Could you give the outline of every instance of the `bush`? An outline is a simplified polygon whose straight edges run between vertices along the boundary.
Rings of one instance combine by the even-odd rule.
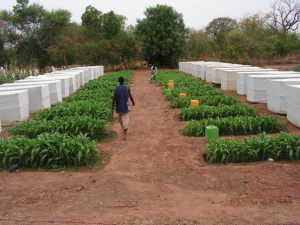
[[[300,72],[300,65],[295,66],[293,67],[293,71],[295,71]]]

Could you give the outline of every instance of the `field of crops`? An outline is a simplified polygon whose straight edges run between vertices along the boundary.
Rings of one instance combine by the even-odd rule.
[[[226,117],[243,116],[255,116],[257,112],[256,108],[247,104],[237,104],[235,105],[230,106],[224,105],[212,106],[202,105],[198,107],[191,108],[191,107],[187,108],[183,108],[180,114],[180,119],[185,121],[194,120],[198,120],[210,118],[222,118]]]
[[[184,134],[197,137],[201,136],[205,136],[205,128],[208,126],[214,126],[218,127],[220,135],[245,135],[258,134],[263,132],[270,133],[276,133],[281,131],[281,127],[282,125],[281,120],[271,116],[266,115],[258,117],[235,117],[217,118],[215,119],[211,118],[198,121],[192,121],[184,128],[183,133]]]
[[[242,141],[234,139],[229,140],[225,139],[217,140],[207,144],[207,149],[206,158],[208,162],[215,163],[226,163],[233,162],[231,163],[245,162],[262,161],[266,160],[270,158],[277,160],[293,160],[300,159],[300,135],[293,135],[282,132],[279,136],[273,137],[267,136],[264,132],[260,137],[256,137],[245,139]]]
[[[282,127],[281,120],[272,116],[264,116],[262,117],[256,116],[257,112],[256,108],[248,105],[238,103],[238,99],[235,97],[225,95],[222,91],[214,89],[213,86],[204,82],[176,71],[162,71],[157,76],[158,81],[163,87],[167,88],[170,80],[174,80],[175,88],[169,96],[167,96],[170,101],[172,106],[178,108],[182,108],[180,115],[180,120],[190,121],[183,131],[183,135],[194,136],[205,136],[205,127],[211,125],[218,126],[220,135],[241,135],[258,134],[262,132],[272,133],[281,131]],[[189,106],[191,100],[199,100],[200,105],[193,108]],[[178,97],[180,93],[184,93],[188,96],[184,98]]]
[[[238,103],[238,99],[235,97],[225,95],[222,91],[214,89],[212,85],[207,84],[204,82],[200,82],[197,78],[193,78],[176,71],[162,71],[158,73],[157,78],[158,81],[164,88],[168,88],[169,80],[173,80],[175,84],[175,88],[171,94],[168,98],[171,102],[172,108],[180,108],[189,107],[191,99],[200,101],[202,105],[217,106],[221,104],[224,105],[234,105]],[[187,98],[179,98],[179,93],[183,93],[187,94]]]
[[[183,135],[198,137],[205,137],[206,126],[214,126],[218,127],[220,136],[231,135],[245,135],[262,134],[260,138],[256,137],[242,141],[236,140],[218,139],[207,145],[206,160],[212,163],[247,162],[265,160],[269,158],[290,160],[299,159],[300,145],[300,136],[293,136],[282,132],[278,137],[268,137],[265,133],[280,133],[284,128],[282,119],[270,115],[257,116],[257,110],[255,107],[239,103],[237,97],[227,96],[221,91],[213,89],[213,86],[197,79],[175,71],[162,71],[156,76],[159,82],[164,88],[168,88],[169,80],[173,80],[175,87],[167,97],[171,102],[172,107],[177,108],[182,108],[179,117],[182,121],[190,121],[182,131]],[[190,107],[190,100],[199,100],[201,106]],[[178,97],[180,93],[185,93],[187,96],[183,98]]]
[[[118,84],[118,77],[123,76],[127,85],[131,81],[132,71],[124,71],[113,73],[104,76],[88,83],[73,95],[66,99],[66,101],[51,108],[39,111],[35,116],[28,120],[15,124],[9,131],[14,137],[0,140],[0,168],[6,168],[16,164],[23,167],[32,168],[42,167],[47,168],[55,168],[59,166],[87,166],[96,162],[100,156],[99,152],[95,148],[95,142],[105,138],[111,131],[112,120],[111,109],[112,99],[114,87]]]

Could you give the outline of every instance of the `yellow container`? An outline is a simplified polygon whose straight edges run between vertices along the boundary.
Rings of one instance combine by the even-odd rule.
[[[169,87],[170,89],[174,89],[174,83],[169,83]]]
[[[186,94],[184,93],[182,93],[178,96],[181,98],[185,98],[186,96]]]
[[[174,83],[174,80],[169,80],[169,83]]]
[[[190,106],[192,107],[199,106],[200,105],[199,100],[191,100]]]

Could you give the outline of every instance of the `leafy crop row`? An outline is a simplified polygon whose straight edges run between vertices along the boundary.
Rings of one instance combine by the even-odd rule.
[[[29,138],[35,138],[39,135],[45,133],[52,133],[57,132],[63,134],[73,134],[71,135],[86,134],[90,138],[94,140],[98,140],[107,136],[109,132],[109,127],[107,127],[108,123],[106,120],[97,119],[90,116],[73,116],[71,117],[66,116],[62,117],[57,117],[52,120],[48,120],[44,119],[40,120],[36,119],[32,119],[19,123],[12,128],[10,132],[15,135],[24,135]]]
[[[157,78],[158,81],[163,87],[168,88],[169,80],[173,80],[175,84],[175,89],[171,91],[171,95],[167,97],[171,102],[172,108],[179,108],[188,107],[190,104],[190,100],[199,100],[201,105],[206,105],[217,106],[220,104],[226,105],[230,105],[237,104],[238,101],[236,97],[230,96],[226,96],[223,92],[219,90],[215,90],[212,85],[208,84],[207,85],[204,81],[200,81],[196,78],[190,77],[176,71],[162,71],[158,73]],[[179,98],[179,93],[183,93],[187,94],[187,98]]]
[[[205,136],[205,128],[208,126],[214,126],[218,127],[220,135],[246,135],[264,133],[262,132],[271,133],[281,132],[282,126],[281,119],[276,118],[268,115],[258,117],[231,117],[212,119],[208,119],[197,121],[192,121],[183,129],[183,134],[196,137]]]
[[[230,105],[228,106],[234,105],[238,103],[238,99],[236,97],[223,95],[218,95],[214,96],[205,96],[191,97],[179,98],[178,96],[174,97],[176,96],[170,98],[172,107],[175,108],[182,108],[189,107],[190,105],[191,100],[199,100],[200,104],[203,105],[213,106],[224,105]]]
[[[198,107],[190,108],[183,108],[180,114],[181,121],[182,120],[186,121],[193,120],[198,120],[210,118],[218,118],[240,116],[255,116],[257,112],[256,108],[247,104],[238,104],[232,106],[222,105],[217,106],[219,107],[203,105]]]
[[[95,144],[94,140],[98,140],[107,136],[111,131],[111,107],[114,87],[118,84],[118,77],[123,76],[127,84],[131,81],[132,71],[121,71],[123,72],[111,73],[88,83],[73,95],[66,99],[66,101],[48,109],[41,110],[33,117],[27,121],[17,123],[9,130],[15,137],[5,140],[1,140],[0,160],[0,167],[4,168],[14,164],[25,167],[40,167],[73,166],[86,166],[92,164],[99,155],[90,151],[97,151],[94,146]]]
[[[109,107],[111,107],[111,102],[109,102],[110,98],[105,101],[100,102],[92,100],[88,101],[77,101],[62,103],[60,103],[55,106],[48,109],[46,109],[42,110],[37,113],[35,118],[39,119],[52,120],[55,118],[60,117],[64,117],[68,116],[69,117],[90,116],[93,118],[108,120],[110,120],[111,116],[111,111]]]
[[[13,165],[18,165],[19,167],[36,168],[44,167],[45,168],[52,168],[62,166],[89,166],[96,162],[100,156],[99,151],[95,148],[95,143],[85,136],[81,134],[77,136],[55,133],[52,134],[47,133],[39,135],[35,140],[24,136],[18,136],[6,139],[0,138],[0,164],[2,168],[7,168]]]
[[[264,133],[259,137],[254,137],[246,139],[245,138],[243,142],[239,140],[234,139],[228,140],[227,139],[215,140],[208,144],[207,145],[206,158],[208,162],[215,163],[232,163],[247,162],[262,161],[266,160],[270,158],[277,160],[293,160],[300,159],[300,135],[293,135],[282,132],[279,136],[273,137],[268,136]]]
[[[205,136],[205,130],[206,126],[214,126],[218,127],[220,135],[245,135],[263,133],[261,132],[273,133],[281,131],[282,127],[281,120],[271,116],[256,116],[257,112],[256,107],[245,104],[240,104],[237,97],[229,96],[225,95],[222,91],[214,89],[213,86],[197,79],[183,74],[179,72],[171,71],[167,72],[163,71],[158,74],[158,80],[162,86],[167,87],[169,80],[174,80],[175,88],[168,97],[173,108],[182,108],[180,115],[180,119],[186,121],[191,121],[183,130],[183,135],[196,136]],[[199,100],[200,106],[192,108],[190,106],[191,100]],[[188,97],[182,98],[178,97],[180,93],[186,93]]]

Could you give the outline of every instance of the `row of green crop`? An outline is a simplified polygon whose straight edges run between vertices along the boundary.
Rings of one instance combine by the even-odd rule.
[[[237,104],[235,105],[229,106],[225,105],[211,106],[203,105],[198,107],[188,108],[183,108],[180,114],[180,119],[184,121],[197,120],[205,119],[210,118],[222,118],[226,117],[243,116],[255,116],[257,112],[256,108],[247,104]]]
[[[109,129],[107,120],[98,119],[91,116],[86,116],[70,116],[56,117],[52,120],[38,119],[31,119],[28,121],[20,123],[14,126],[10,131],[13,135],[23,135],[29,138],[35,138],[39,135],[45,133],[53,133],[57,132],[63,134],[73,135],[86,134],[90,138],[94,140],[98,140],[101,136],[104,137],[109,134]]]
[[[171,102],[172,108],[178,108],[189,107],[191,99],[195,100],[199,100],[201,105],[205,105],[216,106],[220,104],[227,105],[233,105],[238,103],[238,98],[231,96],[226,96],[223,92],[219,90],[215,90],[212,85],[206,83],[195,78],[187,76],[177,71],[159,71],[157,77],[158,82],[165,88],[168,88],[169,80],[174,80],[175,88],[168,97]],[[179,93],[184,93],[188,96],[185,98],[179,98]]]
[[[82,89],[66,99],[66,101],[48,109],[40,110],[34,117],[27,121],[24,121],[15,125],[10,131],[13,135],[24,135],[28,137],[33,138],[42,133],[49,132],[53,133],[58,132],[64,134],[66,133],[76,135],[80,133],[85,134],[90,138],[94,140],[98,140],[105,137],[109,133],[111,124],[111,108],[113,92],[115,86],[118,85],[118,77],[123,76],[127,83],[130,82],[132,71],[124,71],[110,74],[93,81],[91,81],[81,88]]]
[[[191,136],[205,136],[205,126],[213,125],[218,127],[220,135],[240,135],[257,134],[261,132],[271,133],[281,131],[282,127],[281,120],[275,117],[269,116],[256,116],[257,112],[256,107],[238,103],[237,97],[229,96],[225,95],[222,91],[214,89],[211,85],[197,79],[175,71],[163,71],[158,74],[157,78],[160,84],[166,88],[168,86],[169,80],[174,80],[175,88],[167,98],[171,101],[171,105],[175,108],[182,108],[180,115],[180,119],[186,121],[192,121],[183,129],[183,134]],[[191,100],[199,100],[200,106],[192,108],[190,106]],[[180,93],[186,93],[188,97],[182,98],[178,97]]]
[[[212,163],[234,163],[247,162],[262,161],[266,160],[270,158],[277,160],[293,160],[300,159],[300,135],[293,135],[282,132],[279,136],[273,137],[268,136],[264,133],[259,137],[254,137],[246,139],[242,141],[234,139],[229,140],[225,139],[217,140],[213,141],[207,145],[206,160]]]
[[[126,83],[130,83],[132,71],[124,71],[113,73],[104,76],[88,83],[73,95],[66,99],[66,101],[48,109],[41,110],[35,116],[28,120],[16,124],[8,131],[12,134],[17,136],[5,140],[0,140],[4,147],[0,147],[0,167],[5,168],[15,164],[27,167],[49,167],[51,168],[59,166],[78,166],[89,165],[96,161],[90,159],[94,157],[94,152],[89,160],[85,159],[82,162],[82,154],[87,154],[86,157],[90,154],[90,143],[95,140],[99,140],[106,137],[111,132],[111,106],[114,87],[118,84],[118,76],[124,76]],[[51,138],[54,140],[64,140],[66,148],[64,150],[63,145],[57,147],[55,144],[53,148],[49,145],[49,149],[37,148],[38,147],[28,148],[25,156],[21,146],[22,141],[14,141],[17,140],[23,140],[34,146],[38,143],[43,134],[48,135],[48,143],[52,143]],[[56,151],[55,156],[46,160],[43,158],[48,151]],[[71,158],[66,151],[71,153],[73,147],[76,154],[73,151]],[[30,155],[31,159],[27,159],[28,155]],[[32,156],[37,153],[39,156]],[[66,154],[64,157],[60,154]],[[83,140],[83,144],[79,140]],[[39,144],[37,146],[44,146]]]
[[[174,71],[168,72],[162,72],[158,74],[158,79],[161,85],[167,88],[169,80],[174,80],[175,88],[167,98],[170,100],[173,108],[182,108],[179,118],[185,121],[190,121],[187,126],[183,129],[182,134],[196,137],[205,136],[205,131],[207,126],[217,126],[220,135],[244,135],[259,134],[263,133],[260,138],[256,137],[250,138],[243,141],[233,139],[229,140],[225,139],[221,139],[215,140],[208,144],[206,150],[206,160],[212,163],[231,163],[261,161],[270,158],[277,160],[292,160],[300,158],[300,136],[295,136],[281,132],[278,137],[269,137],[265,133],[277,133],[283,130],[282,119],[272,116],[265,115],[256,117],[257,111],[255,107],[238,103],[238,98],[225,95],[218,90],[214,90],[212,86],[189,76]],[[192,108],[189,106],[192,99],[200,101],[200,106]],[[187,98],[179,98],[179,93],[187,93]]]
[[[183,130],[183,134],[190,136],[198,137],[201,136],[205,136],[205,130],[207,126],[214,126],[218,127],[220,135],[245,135],[258,134],[264,132],[269,133],[273,133],[280,132],[283,126],[280,119],[276,118],[272,116],[265,115],[258,117],[230,117],[211,119],[213,118],[196,121],[191,121]]]
[[[190,107],[190,104],[191,100],[199,100],[200,104],[203,105],[213,106],[226,105],[230,106],[235,105],[238,103],[238,99],[236,97],[223,95],[219,95],[209,96],[211,95],[205,96],[200,96],[192,97],[188,96],[184,98],[179,98],[177,95],[176,98],[173,91],[172,93],[172,97],[169,97],[169,98],[171,102],[171,106],[174,108],[181,108]]]
[[[35,139],[31,139],[25,136],[17,136],[6,139],[0,138],[0,164],[2,168],[10,167],[12,165],[18,165],[19,167],[34,168],[53,168],[65,166],[88,166],[94,164],[100,157],[99,151],[95,148],[95,142],[92,141],[87,137],[81,134],[76,136],[56,133],[46,133],[37,136]]]

